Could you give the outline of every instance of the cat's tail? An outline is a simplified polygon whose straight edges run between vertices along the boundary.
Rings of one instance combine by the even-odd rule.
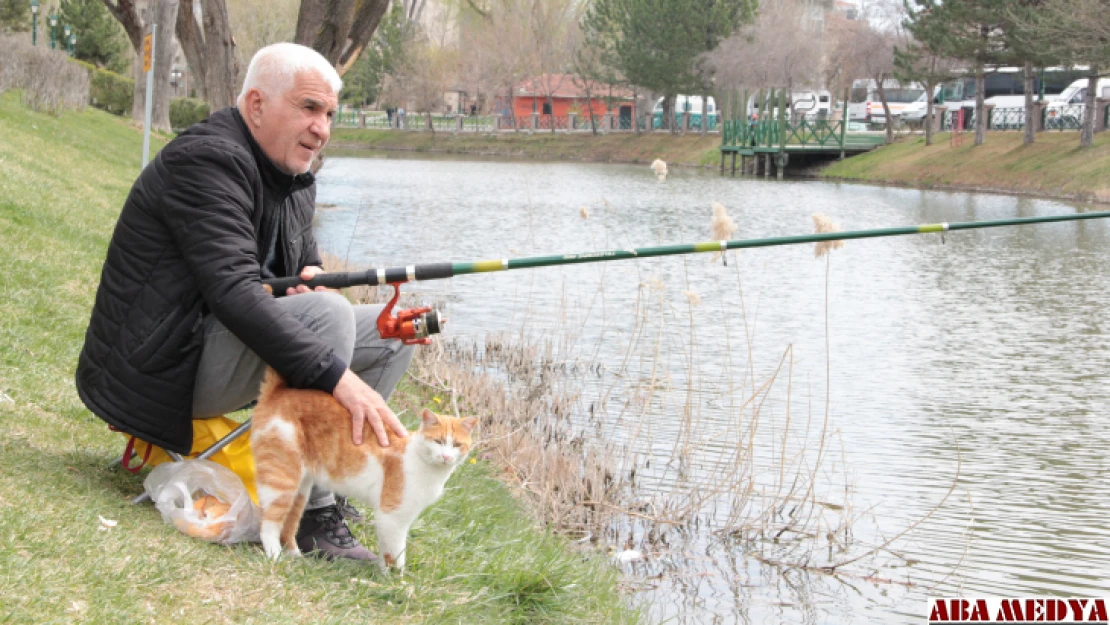
[[[269,396],[273,393],[281,389],[286,388],[287,385],[283,378],[271,367],[267,367],[261,384],[259,396],[260,400]]]

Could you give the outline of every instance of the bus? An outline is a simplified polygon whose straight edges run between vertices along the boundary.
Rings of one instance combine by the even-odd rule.
[[[997,67],[992,69],[985,75],[984,86],[984,100],[995,105],[995,109],[1010,109],[1014,115],[1020,115],[1014,109],[1024,110],[1025,105],[1024,92],[1024,69],[1019,67]],[[976,80],[974,75],[966,75],[946,82],[941,85],[934,99],[934,103],[943,104],[952,112],[964,108],[964,129],[973,128],[972,121],[976,97]],[[1037,71],[1033,86],[1035,97],[1044,97],[1051,100],[1063,92],[1066,88],[1085,73],[1084,69],[1053,67]]]

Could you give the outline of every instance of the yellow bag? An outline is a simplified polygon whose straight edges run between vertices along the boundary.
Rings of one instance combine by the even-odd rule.
[[[229,469],[241,478],[252,500],[257,504],[258,500],[255,482],[255,467],[250,445],[250,435],[245,433],[213,455],[208,459]],[[194,458],[241,425],[241,424],[229,418],[222,416],[213,418],[193,420],[193,443],[192,452],[186,458]],[[124,453],[124,467],[135,474],[145,465],[153,466],[172,461],[162,448],[150,444],[123,432],[129,440]],[[142,462],[136,466],[129,464],[133,453],[135,457],[142,458]]]

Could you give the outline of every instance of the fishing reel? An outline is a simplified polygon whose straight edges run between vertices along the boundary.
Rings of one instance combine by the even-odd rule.
[[[399,310],[394,317],[393,309],[400,296],[400,284],[393,283],[394,294],[380,314],[377,320],[377,325],[381,338],[385,339],[392,338],[401,340],[404,345],[431,344],[431,335],[438,334],[442,331],[442,327],[446,322],[445,318],[441,318],[438,311],[429,306]]]

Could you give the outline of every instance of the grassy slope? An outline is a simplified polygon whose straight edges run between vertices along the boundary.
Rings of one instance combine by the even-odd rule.
[[[1092,148],[1079,148],[1076,132],[1046,132],[1038,134],[1036,142],[1030,146],[1022,146],[1022,132],[993,132],[988,134],[984,146],[973,146],[973,136],[963,135],[961,147],[950,147],[948,133],[939,134],[933,146],[925,147],[923,137],[917,137],[839,162],[827,168],[820,175],[824,177],[871,182],[888,182],[918,186],[940,186],[1012,191],[1041,195],[1110,201],[1110,133],[1099,133]]]
[[[619,622],[635,620],[623,606],[611,567],[569,551],[563,541],[536,530],[490,467],[480,463],[466,465],[450,482],[446,496],[413,526],[407,574],[387,577],[352,563],[329,563],[309,559],[269,563],[255,545],[223,548],[183,536],[164,523],[152,506],[131,507],[128,498],[141,491],[141,479],[109,466],[122,450],[123,441],[83,408],[73,388],[73,374],[106,246],[118,211],[138,170],[142,136],[124,121],[93,109],[56,118],[25,111],[12,94],[0,95],[0,289],[0,458],[0,538],[0,622],[168,622],[288,623],[307,622]],[[392,402],[411,416],[427,399],[409,385]],[[101,531],[98,515],[121,521],[112,530]],[[368,525],[355,530],[370,541]]]
[[[673,165],[702,166],[719,164],[720,135],[708,135],[704,138],[694,132],[686,135],[617,133],[602,135],[537,132],[533,134],[504,132],[499,134],[404,132],[377,130],[338,129],[332,134],[332,147],[362,147],[374,149],[428,151],[467,154],[493,155],[553,160],[650,163],[657,157]]]

